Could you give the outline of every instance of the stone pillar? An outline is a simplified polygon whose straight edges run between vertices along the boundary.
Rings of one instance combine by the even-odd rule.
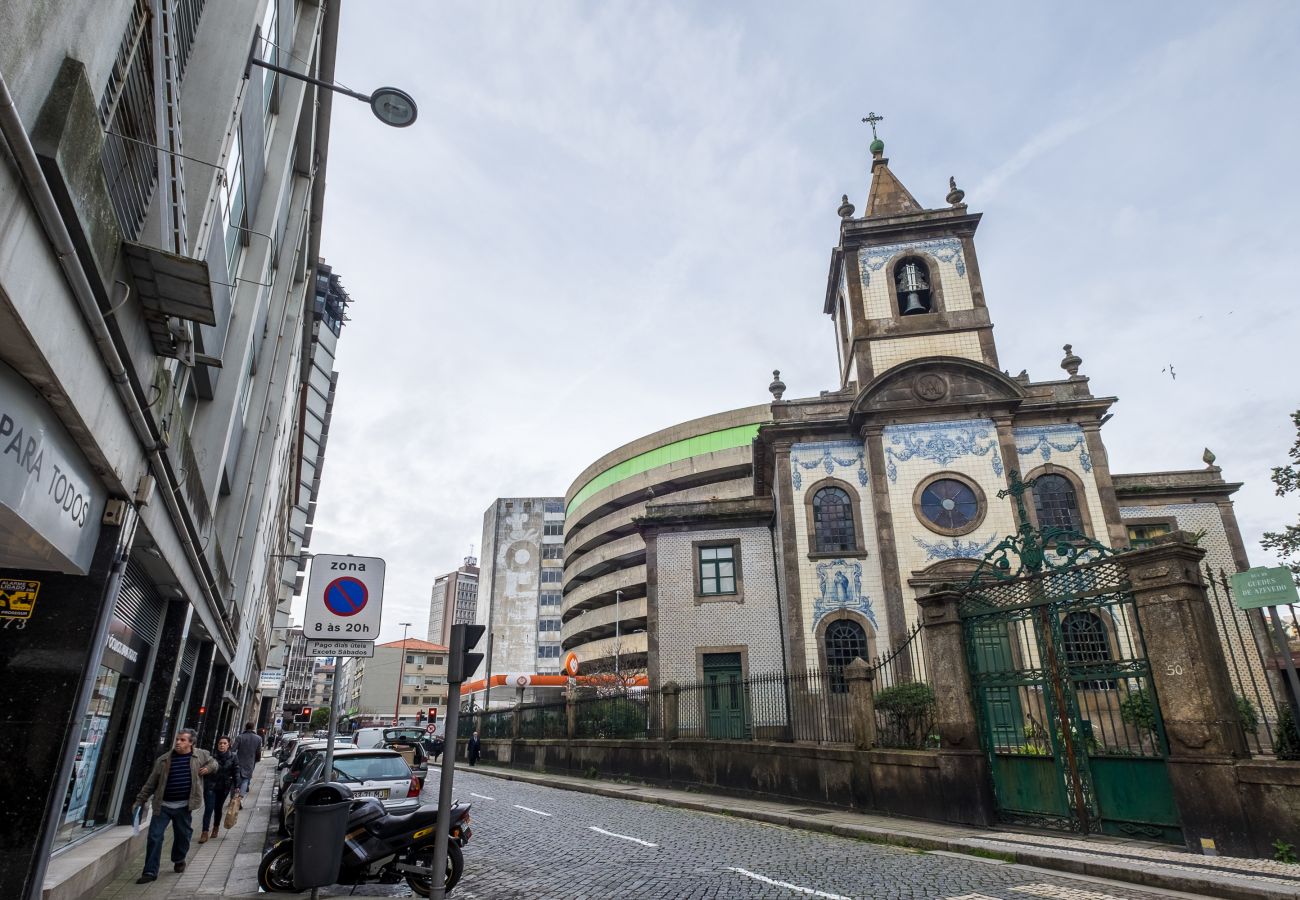
[[[566,733],[567,739],[571,741],[575,738],[576,732],[576,721],[577,715],[575,694],[572,688],[565,693]]]
[[[852,721],[855,746],[860,750],[868,750],[876,745],[876,727],[873,683],[875,671],[860,657],[855,659],[846,667],[845,676],[851,701]]]
[[[944,801],[950,820],[980,825],[992,825],[996,817],[987,757],[980,745],[978,719],[976,715],[963,631],[958,609],[961,593],[937,586],[931,593],[917,598],[920,609],[928,680],[935,696],[935,730],[939,736],[938,762]]]
[[[1127,571],[1135,601],[1137,616],[1169,747],[1168,769],[1186,842],[1193,851],[1209,847],[1230,855],[1250,855],[1253,849],[1236,779],[1235,762],[1249,756],[1236,708],[1235,695],[1200,571],[1204,551],[1190,542],[1185,532],[1175,532],[1148,548],[1125,553],[1117,558]]]
[[[676,740],[678,736],[680,685],[675,681],[669,681],[663,685],[661,692],[663,707],[663,739],[669,741]]]

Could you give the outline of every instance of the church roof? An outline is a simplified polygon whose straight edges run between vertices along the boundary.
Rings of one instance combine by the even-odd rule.
[[[896,215],[924,211],[921,206],[907,189],[889,169],[888,159],[883,156],[883,141],[875,140],[871,146],[873,159],[872,166],[872,179],[864,213],[864,217]]]

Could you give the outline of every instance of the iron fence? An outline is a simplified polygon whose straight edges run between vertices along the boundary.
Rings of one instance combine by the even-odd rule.
[[[481,713],[479,717],[479,730],[481,739],[510,739],[513,735],[513,725],[514,711],[510,708]]]
[[[916,624],[908,633],[903,642],[872,663],[873,676],[871,683],[875,716],[877,746],[896,749],[924,749],[938,747],[938,739],[933,727],[936,703],[933,690],[926,680],[926,661],[920,625]]]
[[[634,693],[618,693],[608,696],[599,696],[575,700],[575,737],[581,738],[628,739],[641,739],[653,737],[650,712],[651,704],[659,699],[657,694],[647,691]]]
[[[535,739],[567,738],[567,709],[564,703],[523,705],[518,708],[520,719],[520,737]]]
[[[1300,617],[1293,606],[1276,607],[1277,628],[1267,628],[1262,610],[1256,612],[1239,609],[1233,600],[1230,576],[1223,570],[1215,571],[1207,564],[1204,573],[1235,695],[1235,708],[1251,754],[1293,760],[1300,759],[1300,738],[1294,713],[1295,701],[1287,687],[1287,664],[1300,667]]]

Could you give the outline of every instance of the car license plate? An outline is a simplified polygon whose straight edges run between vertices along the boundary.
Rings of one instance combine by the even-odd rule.
[[[372,797],[384,800],[389,798],[389,789],[381,789],[379,790],[362,790],[354,791],[353,795],[357,797]]]

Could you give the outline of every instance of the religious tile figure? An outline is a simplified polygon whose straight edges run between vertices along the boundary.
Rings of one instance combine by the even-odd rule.
[[[982,556],[1018,527],[1014,504],[998,497],[1015,474],[1033,483],[1024,501],[1034,526],[1070,528],[1114,549],[1127,548],[1178,528],[1200,534],[1211,567],[1233,572],[1249,567],[1230,501],[1240,484],[1225,482],[1212,462],[1206,469],[1123,475],[1111,471],[1101,432],[1116,397],[1094,395],[1071,347],[1066,345],[1062,377],[1038,381],[1006,373],[999,358],[973,239],[982,216],[969,210],[953,181],[944,208],[924,208],[891,170],[881,140],[871,143],[871,179],[863,216],[844,198],[838,245],[833,249],[823,311],[834,323],[839,385],[812,398],[788,398],[776,372],[770,413],[752,441],[752,465],[738,488],[697,499],[665,476],[676,495],[642,498],[635,524],[645,542],[646,663],[651,684],[702,682],[723,671],[729,677],[841,667],[857,656],[870,659],[902,643],[919,620],[916,598],[938,582],[965,582]],[[1216,609],[1220,629],[1250,631],[1256,624],[1238,610]],[[607,506],[587,513],[581,525],[609,512]]]

